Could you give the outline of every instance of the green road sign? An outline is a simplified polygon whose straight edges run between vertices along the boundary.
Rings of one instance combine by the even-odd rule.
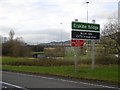
[[[100,31],[100,25],[98,24],[89,23],[77,22],[72,22],[72,29],[82,30],[95,31]]]

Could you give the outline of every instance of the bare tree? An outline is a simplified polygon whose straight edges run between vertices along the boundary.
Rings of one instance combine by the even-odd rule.
[[[22,37],[18,37],[14,39],[13,40],[14,34],[15,34],[13,30],[12,29],[9,33],[9,40],[4,43],[3,43],[2,47],[3,51],[2,54],[6,56],[10,56],[19,57],[26,57],[31,55],[31,50],[30,49],[23,40]]]
[[[9,39],[12,40],[13,40],[14,34],[15,36],[14,30],[11,29],[9,33]]]
[[[118,27],[118,21],[115,19],[110,19],[108,23],[105,24],[103,29],[102,32],[101,41],[103,46],[108,48],[116,50],[117,54],[120,55],[120,29]]]

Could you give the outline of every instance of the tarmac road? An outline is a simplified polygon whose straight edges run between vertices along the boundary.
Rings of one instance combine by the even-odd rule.
[[[53,77],[37,76],[37,75],[21,74],[22,73],[9,72],[3,71],[2,74],[2,82],[7,83],[9,83],[9,85],[17,85],[17,86],[28,89],[33,88],[111,88],[115,89],[117,87],[107,86],[102,85],[98,84],[94,84],[85,82],[70,80],[71,79],[65,79]],[[11,86],[7,87],[9,88]]]

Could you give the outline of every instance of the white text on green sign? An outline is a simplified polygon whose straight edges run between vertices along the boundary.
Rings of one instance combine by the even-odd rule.
[[[79,22],[72,22],[72,29],[84,30],[95,31],[100,31],[100,25],[98,24],[87,23]]]

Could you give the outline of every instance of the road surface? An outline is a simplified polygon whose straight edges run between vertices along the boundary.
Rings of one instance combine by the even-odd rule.
[[[27,90],[27,89],[22,87],[11,84],[3,82],[0,82],[2,85],[2,89],[4,90],[5,89],[9,90],[9,89],[13,90],[11,89],[20,90]],[[1,89],[0,88],[0,90],[1,90]]]
[[[113,88],[113,89],[117,87],[115,87],[102,85],[98,84],[94,84],[85,82],[77,81],[68,79],[64,79],[55,77],[51,77],[39,76],[35,75],[23,74],[19,73],[7,72],[3,71],[2,74],[2,83],[4,89],[4,87],[9,88],[11,88],[15,86],[17,86],[14,88],[23,88],[21,89],[25,88],[23,89],[38,88]],[[10,86],[11,84],[12,86],[12,87]],[[5,85],[6,84],[8,85]]]

